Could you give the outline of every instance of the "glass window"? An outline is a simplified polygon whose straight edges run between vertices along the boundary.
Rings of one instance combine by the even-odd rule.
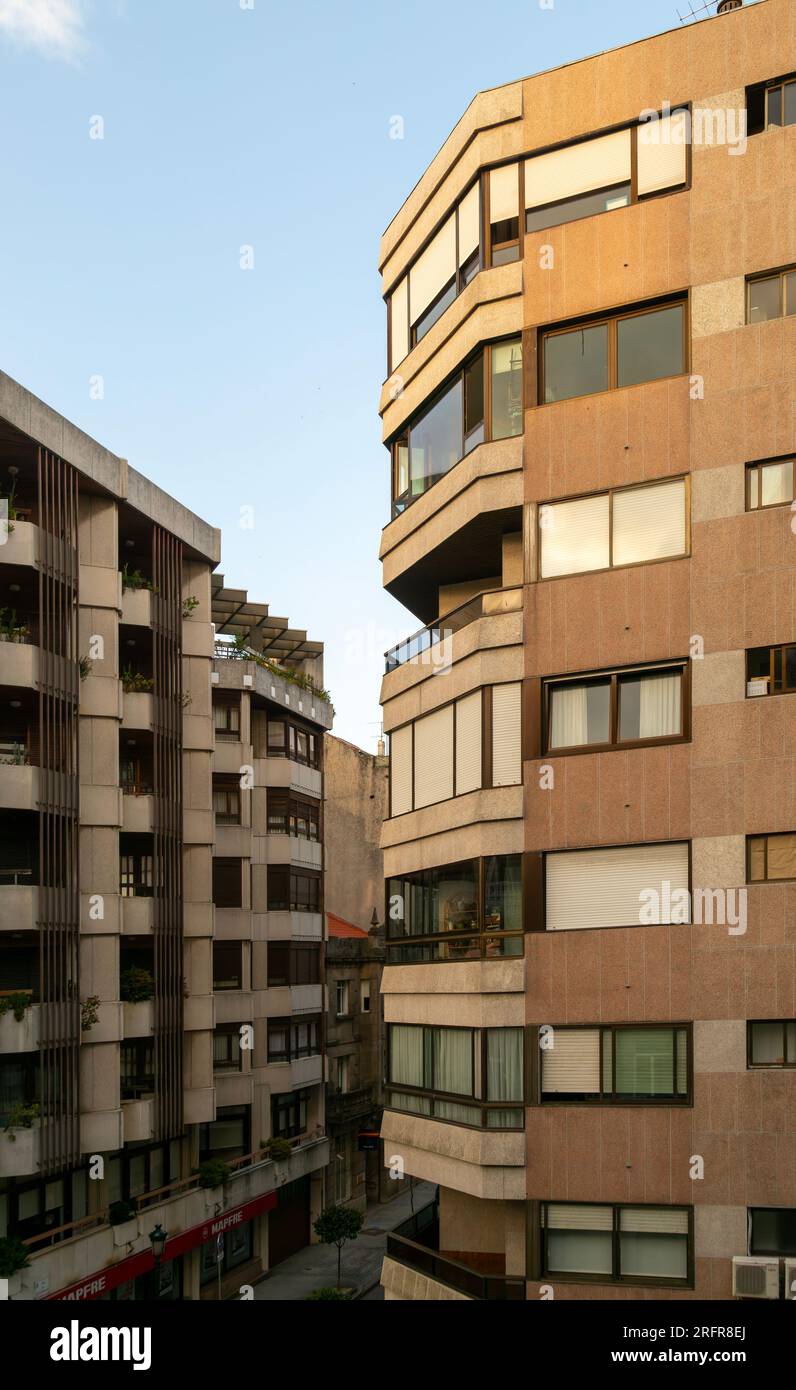
[[[450,283],[437,300],[419,318],[413,329],[413,337],[415,345],[420,342],[425,335],[457,297],[457,286],[455,280]]]
[[[788,504],[794,500],[794,459],[788,459],[757,464],[749,467],[749,509],[753,510],[758,508]]]
[[[622,184],[601,192],[584,194],[545,208],[529,209],[526,213],[526,232],[532,232],[542,230],[585,218],[629,205],[631,201],[631,184]]]
[[[781,276],[777,276],[751,281],[748,288],[749,301],[748,322],[752,324],[766,321],[780,317],[782,313],[782,289]]]
[[[751,1209],[751,1228],[750,1251],[751,1255],[762,1255],[769,1254],[785,1256],[796,1255],[796,1208],[775,1209],[771,1208]]]
[[[218,990],[242,990],[242,969],[243,947],[242,942],[235,942],[213,941],[213,989]]]
[[[412,426],[410,442],[412,492],[423,491],[448,472],[462,456],[462,381],[458,378]]]
[[[540,569],[542,579],[608,568],[610,561],[609,520],[610,504],[609,493],[602,495],[543,505],[539,513],[541,553]]]
[[[553,749],[609,743],[611,738],[611,679],[585,684],[566,684],[551,690],[549,747]]]
[[[484,441],[484,373],[483,358],[480,354],[464,370],[464,453],[468,452]]]
[[[412,1025],[393,1024],[389,1026],[389,1038],[390,1080],[394,1083],[422,1088],[424,1084],[424,1048],[423,1027]]]
[[[687,1216],[683,1213],[680,1222],[672,1221],[670,1212],[643,1208],[625,1208],[620,1211],[620,1262],[619,1271],[620,1277],[637,1277],[681,1281],[688,1278],[688,1231]],[[665,1228],[679,1223],[684,1228],[678,1231]]]
[[[521,339],[516,339],[508,342],[493,345],[491,349],[491,405],[492,411],[491,436],[494,440],[517,436],[523,432],[523,401],[522,378],[523,360]]]
[[[545,404],[607,390],[609,385],[608,334],[607,323],[549,335],[544,341],[544,364]]]
[[[611,1207],[565,1206],[547,1204],[543,1209],[545,1255],[544,1264],[546,1273],[601,1275],[610,1277],[613,1272],[613,1212]]]
[[[660,310],[620,319],[617,326],[617,348],[618,352],[617,383],[621,387],[681,374],[684,370],[684,307],[680,304]]]
[[[796,314],[796,272],[791,272],[785,276],[785,290],[786,294],[785,313],[788,316]],[[796,92],[796,84],[794,84],[794,89]]]
[[[336,1013],[338,1017],[344,1016],[348,1016],[350,1012],[350,1001],[349,997],[350,993],[349,982],[346,980],[340,980],[336,982]]]
[[[619,678],[619,739],[628,741],[679,736],[681,729],[681,706],[682,670],[651,673],[640,673]]]
[[[686,553],[686,493],[684,479],[616,491],[613,495],[612,526],[612,565],[617,566],[641,563],[682,555]]]
[[[786,880],[796,880],[796,833],[783,833],[770,835],[750,837],[748,842],[749,850],[749,878],[751,882]]]
[[[523,931],[522,872],[521,855],[506,856],[493,856],[485,860],[485,928],[491,931]]]
[[[749,1024],[749,1066],[796,1066],[796,1021],[786,1019],[785,1021],[755,1022]]]

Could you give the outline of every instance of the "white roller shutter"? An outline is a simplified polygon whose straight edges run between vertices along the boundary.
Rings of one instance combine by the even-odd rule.
[[[606,136],[583,142],[527,160],[525,166],[525,208],[534,208],[631,181],[631,131],[625,130]]]
[[[492,757],[493,787],[518,784],[522,781],[521,733],[521,683],[494,686],[492,690]]]
[[[688,112],[679,111],[660,120],[640,122],[638,129],[638,196],[685,184],[687,177],[687,132]]]
[[[541,577],[546,578],[607,568],[609,563],[609,498],[607,494],[560,503],[543,505],[540,509],[540,531]]]
[[[556,853],[546,855],[546,930],[569,930],[605,927],[650,925],[655,923],[687,920],[690,915],[678,899],[672,900],[679,891],[688,889],[688,842],[670,843]],[[649,897],[650,890],[657,894],[657,900]]]
[[[656,1233],[679,1235],[688,1235],[688,1212],[684,1210],[675,1210],[667,1208],[654,1208],[644,1207],[634,1208],[628,1207],[620,1210],[620,1230],[631,1232]]]
[[[514,164],[490,170],[490,201],[489,216],[492,224],[519,217],[519,165]]]
[[[409,349],[408,306],[408,278],[406,275],[394,290],[390,300],[391,320],[391,370],[395,369],[400,362],[407,356]]]
[[[458,233],[459,245],[459,266],[463,265],[480,245],[480,184],[476,182],[460,204],[458,209],[459,225]]]
[[[554,1029],[552,1035],[553,1047],[542,1048],[542,1089],[545,1094],[556,1093],[600,1093],[600,1031],[596,1029]]]
[[[390,734],[390,772],[391,794],[391,815],[396,816],[412,810],[412,726],[408,725]]]
[[[547,1229],[609,1231],[613,1230],[613,1209],[609,1206],[592,1206],[568,1204],[556,1204],[550,1203],[543,1211],[543,1224]]]
[[[459,700],[456,704],[456,796],[480,788],[482,783],[482,695],[480,690],[471,695]]]
[[[613,498],[613,565],[617,566],[686,554],[686,530],[685,481],[680,479],[673,482],[616,492]]]
[[[454,707],[450,705],[418,720],[414,726],[415,809],[425,807],[453,796],[453,729]]]
[[[449,218],[409,272],[411,323],[415,324],[431,303],[456,274],[456,222],[454,213]]]

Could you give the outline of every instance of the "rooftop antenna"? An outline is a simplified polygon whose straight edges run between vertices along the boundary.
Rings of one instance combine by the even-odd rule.
[[[678,17],[681,23],[693,22],[699,20],[712,12],[715,0],[707,0],[703,3],[695,6],[689,1],[688,12],[684,15],[677,11]],[[742,6],[744,0],[718,0],[716,15],[728,13]]]

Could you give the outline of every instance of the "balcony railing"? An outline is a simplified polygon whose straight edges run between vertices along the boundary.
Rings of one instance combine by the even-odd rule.
[[[30,867],[0,867],[0,886],[37,886],[38,878],[36,871]]]
[[[446,650],[446,645],[457,632],[481,618],[522,610],[522,588],[505,588],[482,593],[433,623],[428,625],[385,653],[385,669],[387,674],[408,662],[426,656],[426,661],[422,663],[438,667],[449,664],[450,652]],[[442,650],[438,653],[433,650],[442,644]]]
[[[524,1278],[487,1275],[465,1264],[439,1254],[439,1203],[434,1201],[387,1235],[387,1255],[397,1261],[473,1299],[495,1301],[525,1301],[526,1297]]]

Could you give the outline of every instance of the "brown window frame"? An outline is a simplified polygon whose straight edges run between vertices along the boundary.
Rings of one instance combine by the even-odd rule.
[[[539,1204],[539,1236],[540,1270],[542,1277],[549,1281],[565,1283],[604,1284],[646,1287],[694,1289],[695,1275],[694,1226],[694,1207],[683,1204],[671,1204],[640,1202],[614,1202],[598,1200],[588,1202],[567,1200],[561,1202],[545,1200]],[[665,1279],[655,1276],[621,1275],[620,1212],[626,1209],[637,1209],[642,1207],[663,1211],[684,1211],[688,1212],[687,1253],[687,1271],[685,1279]],[[547,1261],[547,1227],[541,1216],[551,1204],[571,1207],[603,1207],[612,1209],[612,1274],[577,1272],[564,1272],[549,1269]]]
[[[310,798],[295,795],[286,789],[274,788],[267,791],[266,827],[268,835],[282,835],[307,841],[313,843],[319,843],[321,838],[320,813],[321,803]],[[300,819],[305,819],[310,833],[304,834],[300,833],[297,827]],[[281,822],[284,828],[279,828],[276,822]]]
[[[780,456],[757,460],[746,465],[745,476],[745,511],[750,512],[756,512],[775,509],[787,506],[791,507],[796,497],[796,453],[789,453]],[[758,497],[760,496],[759,476],[766,467],[789,462],[793,464],[792,497],[784,501],[765,504],[761,502],[752,504],[752,482],[753,476],[758,483],[757,489]]]
[[[782,78],[777,79],[766,85],[764,94],[765,102],[764,130],[776,129],[785,129],[796,122],[790,122],[786,123],[783,119],[780,123],[771,123],[769,117],[770,97],[775,92],[779,92],[781,97],[781,113],[784,118],[785,104],[785,88],[789,86],[796,86],[796,73],[792,73]]]
[[[625,485],[620,485],[598,491],[554,498],[537,504],[536,524],[537,583],[551,583],[568,578],[578,578],[590,574],[599,574],[651,565],[669,563],[690,558],[692,546],[691,508],[691,474],[678,474]],[[679,482],[684,482],[685,520],[685,548],[682,554],[628,562],[615,565],[613,554],[614,545],[613,524],[614,496],[618,494]],[[576,501],[596,498],[607,495],[609,499],[608,528],[608,565],[594,570],[574,571],[563,574],[547,576],[542,576],[542,543],[544,527],[542,521],[543,510]]]
[[[244,1049],[240,1045],[240,1027],[247,1026],[242,1023],[224,1024],[218,1024],[214,1027],[212,1036],[213,1042],[212,1066],[214,1071],[236,1071],[240,1072],[244,1071],[243,1062]],[[229,1039],[237,1039],[237,1057],[235,1057],[235,1047],[227,1047],[229,1058],[224,1060],[216,1061],[215,1050],[216,1038],[222,1038]]]
[[[241,738],[240,723],[241,704],[239,698],[215,698],[213,702],[213,713],[214,735],[217,740],[239,742]],[[223,712],[224,720],[220,723],[218,716]],[[236,722],[231,716],[237,716]]]
[[[769,698],[773,696],[796,694],[796,685],[788,686],[784,684],[787,666],[786,653],[791,650],[796,648],[796,642],[774,644],[770,646],[764,645],[760,648],[751,648],[746,650],[746,699],[752,699]],[[748,691],[748,683],[754,679],[764,679],[764,677],[752,677],[749,673],[749,659],[752,651],[769,650],[769,685],[765,696],[755,695],[750,695]],[[781,653],[781,664],[783,684],[781,689],[774,689],[776,657],[776,653]]]
[[[318,770],[322,768],[322,738],[319,731],[298,719],[287,717],[281,712],[273,715],[269,710],[266,722],[266,756],[270,758],[283,757],[290,761]],[[284,745],[272,744],[270,736],[271,726],[278,724],[284,727]],[[308,754],[306,758],[298,754],[298,734],[307,737]]]
[[[457,964],[454,956],[415,960],[405,959],[402,953],[442,944],[454,948],[458,945],[468,948],[460,959],[467,962],[477,959],[521,960],[524,953],[525,926],[518,930],[505,930],[499,927],[490,927],[486,922],[486,904],[488,865],[492,860],[519,859],[521,872],[520,886],[523,909],[525,902],[526,855],[519,854],[483,856],[461,861],[462,865],[476,865],[476,913],[479,926],[473,931],[457,931],[420,934],[391,934],[390,925],[393,920],[390,909],[392,885],[397,882],[407,883],[435,869],[385,878],[385,911],[387,964],[413,965],[418,964]],[[488,943],[494,939],[519,941],[524,948],[515,955],[511,954],[494,956],[488,950]],[[456,863],[451,865],[437,866],[441,869],[456,868]],[[477,950],[471,951],[474,943]]]
[[[785,1070],[796,1069],[796,1043],[794,1044],[793,1057],[788,1056],[787,1025],[793,1025],[794,1019],[756,1019],[747,1021],[747,1070]],[[754,1062],[753,1057],[753,1029],[759,1025],[767,1026],[778,1025],[782,1028],[783,1038],[783,1056],[785,1060],[781,1062]]]
[[[559,854],[584,853],[594,849],[607,850],[629,850],[661,845],[673,846],[685,844],[687,848],[688,888],[691,910],[689,915],[693,917],[693,854],[691,838],[676,837],[669,839],[634,841],[617,844],[606,844],[570,847],[562,846],[548,850],[529,853],[528,858],[530,862],[527,876],[528,894],[525,900],[525,913],[526,931],[547,933],[546,888],[547,879],[546,862],[548,858]],[[571,928],[567,933],[553,932],[553,935],[580,933],[587,931],[638,930],[644,931],[656,926],[693,925],[689,923],[671,922],[645,925],[601,925],[583,928]]]
[[[796,831],[786,832],[764,832],[756,834],[746,835],[746,881],[749,886],[757,886],[763,884],[772,884],[787,883],[796,881],[796,874],[790,877],[772,878],[768,877],[768,853],[770,840],[780,838],[786,835],[796,835]],[[752,879],[752,847],[753,841],[764,840],[764,878]]]
[[[214,993],[239,991],[243,990],[244,970],[244,944],[243,940],[230,941],[221,938],[212,940],[212,957],[213,989]],[[216,952],[226,951],[231,954],[233,949],[237,949],[237,984],[222,984],[217,982],[216,959]]]
[[[319,1013],[300,1017],[269,1018],[267,1032],[267,1057],[268,1063],[282,1062],[287,1063],[303,1058],[322,1055],[323,1047],[322,1018]],[[301,1026],[308,1026],[312,1031],[312,1037],[307,1048],[299,1048],[296,1043],[297,1029]],[[272,1052],[271,1035],[277,1030],[286,1034],[286,1051]]]
[[[290,987],[306,984],[322,984],[321,943],[294,943],[288,940],[275,940],[268,943],[267,960],[267,985],[268,989]],[[308,958],[314,959],[316,968],[307,972],[299,968],[298,961]],[[272,971],[272,967],[278,961],[285,961],[286,969]],[[303,978],[306,973],[315,978]],[[280,958],[280,952],[286,953]]]
[[[653,663],[546,678],[542,682],[542,708],[543,754],[553,757],[661,746],[687,742],[691,740],[691,664],[688,658],[658,663]],[[680,733],[676,734],[634,739],[619,739],[620,708],[619,687],[623,676],[651,674],[677,671],[681,672]],[[610,680],[610,739],[606,743],[573,745],[553,747],[551,743],[552,697],[556,690],[581,685],[605,683]]]
[[[796,314],[787,312],[787,280],[790,275],[796,277],[796,262],[789,265],[750,275],[746,277],[745,297],[745,320],[746,326],[758,326],[766,322],[775,322],[780,319],[793,318]],[[751,309],[751,297],[752,287],[756,284],[777,279],[780,281],[780,314],[774,319],[762,320],[754,325],[750,317]]]
[[[580,318],[538,329],[537,398],[535,404],[540,407],[564,405],[571,401],[584,399],[616,390],[627,390],[664,381],[676,380],[690,374],[691,344],[690,297],[686,290],[660,300],[648,301],[628,308],[616,309],[600,315]],[[674,307],[682,307],[683,351],[683,367],[681,371],[621,386],[618,381],[618,325],[631,319],[657,313]],[[608,385],[599,391],[577,394],[563,398],[559,401],[546,401],[546,343],[551,338],[604,326],[608,329]]]
[[[524,1128],[524,1110],[528,1101],[527,1031],[521,1026],[511,1029],[522,1033],[523,1083],[523,1098],[519,1101],[491,1101],[477,1094],[477,1078],[481,1079],[481,1089],[488,1090],[487,1035],[489,1031],[502,1031],[496,1027],[474,1028],[444,1025],[388,1023],[385,1029],[385,1107],[397,1112],[418,1115],[418,1111],[404,1111],[392,1102],[395,1093],[411,1095],[431,1102],[431,1114],[422,1117],[472,1130],[511,1133],[522,1133]],[[471,1036],[473,1089],[471,1094],[443,1092],[433,1085],[433,1035],[429,1046],[428,1036],[436,1030],[467,1033]],[[391,1076],[391,1053],[392,1029],[395,1025],[419,1028],[423,1030],[423,1058],[424,1080],[427,1062],[430,1058],[432,1072],[432,1085],[419,1087],[392,1081]],[[478,1125],[457,1119],[452,1120],[434,1113],[434,1104],[438,1101],[444,1104],[458,1104],[481,1110],[481,1120]],[[515,1126],[503,1127],[489,1126],[488,1119],[489,1111],[514,1110],[520,1113],[520,1123]]]
[[[223,775],[214,775],[212,784],[214,822],[218,827],[229,826],[240,826],[242,822],[242,804],[240,778]],[[224,805],[225,809],[220,809],[217,800]]]
[[[301,912],[317,915],[323,912],[322,874],[320,870],[300,869],[287,865],[269,865],[267,873],[267,912],[278,911]],[[317,906],[299,904],[299,895],[295,890],[298,879],[310,881],[317,884]],[[272,905],[271,889],[277,882],[281,882],[281,876],[287,876],[287,906]],[[308,899],[314,894],[308,893]]]
[[[692,1022],[645,1021],[641,1022],[574,1024],[553,1025],[553,1032],[597,1031],[599,1036],[600,1091],[583,1096],[577,1093],[545,1093],[543,1089],[543,1063],[544,1051],[540,1046],[537,1070],[536,1103],[542,1106],[564,1106],[661,1107],[693,1108],[693,1026]],[[615,1090],[616,1076],[616,1049],[613,1043],[614,1036],[621,1031],[645,1031],[671,1030],[673,1035],[673,1075],[677,1075],[677,1032],[684,1031],[686,1038],[686,1091],[666,1096],[634,1096]],[[611,1089],[604,1089],[605,1075],[604,1033],[612,1036],[611,1062],[612,1066]]]

